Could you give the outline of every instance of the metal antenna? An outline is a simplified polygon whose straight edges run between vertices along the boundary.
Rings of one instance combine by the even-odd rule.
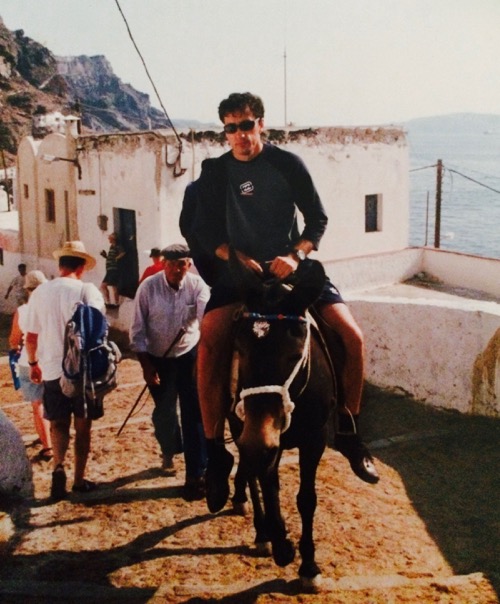
[[[285,128],[286,128],[288,124],[287,113],[287,60],[286,47],[285,45],[284,53],[283,58],[284,56],[284,124]]]
[[[285,129],[288,125],[287,110],[287,0],[284,0],[284,52],[283,56],[284,62],[284,123]]]

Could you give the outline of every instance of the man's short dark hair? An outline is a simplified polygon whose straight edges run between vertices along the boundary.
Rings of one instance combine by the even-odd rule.
[[[219,117],[222,122],[224,122],[224,117],[230,114],[243,112],[248,108],[256,118],[264,118],[264,106],[261,98],[249,92],[243,93],[231,93],[228,98],[224,99],[220,104],[218,110]]]
[[[61,256],[59,259],[59,268],[66,268],[74,271],[80,267],[86,265],[86,259],[73,256]]]

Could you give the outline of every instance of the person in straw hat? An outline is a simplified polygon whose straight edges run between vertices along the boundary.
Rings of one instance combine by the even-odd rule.
[[[38,459],[42,461],[49,461],[52,457],[52,447],[50,433],[50,425],[48,420],[44,418],[43,405],[43,384],[34,384],[29,377],[30,372],[29,368],[26,348],[24,344],[25,324],[28,308],[29,297],[36,288],[47,280],[43,272],[39,270],[34,270],[26,273],[24,288],[26,292],[25,302],[19,306],[14,313],[9,338],[10,349],[18,352],[19,359],[17,364],[21,391],[25,400],[31,402],[35,428],[41,443],[42,448],[38,454]]]
[[[53,451],[53,467],[50,497],[55,501],[66,498],[66,477],[64,462],[70,439],[71,416],[74,416],[75,439],[74,444],[74,480],[72,491],[82,493],[94,490],[97,485],[84,477],[90,446],[92,421],[102,416],[102,411],[94,413],[95,417],[85,417],[84,402],[78,398],[72,399],[63,395],[59,382],[62,371],[65,325],[71,317],[78,302],[83,299],[88,304],[104,312],[105,306],[103,296],[97,287],[91,283],[82,283],[83,270],[91,270],[96,264],[95,258],[86,252],[84,244],[80,241],[69,241],[64,243],[63,247],[54,251],[53,256],[58,260],[60,276],[39,286],[33,293],[29,302],[26,323],[26,344],[31,381],[36,384],[43,383],[45,391],[43,396],[45,415],[50,421]]]

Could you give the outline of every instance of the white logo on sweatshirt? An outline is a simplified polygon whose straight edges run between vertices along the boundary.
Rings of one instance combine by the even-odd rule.
[[[254,191],[254,187],[252,182],[250,181],[246,181],[240,185],[240,194],[243,196],[252,196]]]

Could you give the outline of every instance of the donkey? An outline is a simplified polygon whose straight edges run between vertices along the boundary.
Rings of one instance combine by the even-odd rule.
[[[283,450],[297,447],[299,452],[300,485],[296,503],[302,520],[302,532],[299,545],[301,560],[299,575],[305,588],[315,587],[320,578],[320,570],[315,561],[315,549],[313,537],[313,520],[317,502],[315,480],[318,466],[327,442],[328,421],[336,400],[335,372],[324,342],[310,314],[306,312],[322,291],[325,278],[324,269],[318,261],[304,260],[296,273],[296,282],[292,288],[276,280],[264,281],[243,267],[233,256],[230,262],[232,271],[240,285],[244,306],[235,318],[235,347],[238,365],[236,398],[233,410],[238,419],[230,418],[230,423],[239,454],[239,463],[235,481],[234,505],[246,502],[245,488],[248,482],[252,499],[257,543],[270,542],[275,563],[284,567],[295,559],[295,547],[287,535],[285,523],[280,511],[279,488],[279,464]]]

